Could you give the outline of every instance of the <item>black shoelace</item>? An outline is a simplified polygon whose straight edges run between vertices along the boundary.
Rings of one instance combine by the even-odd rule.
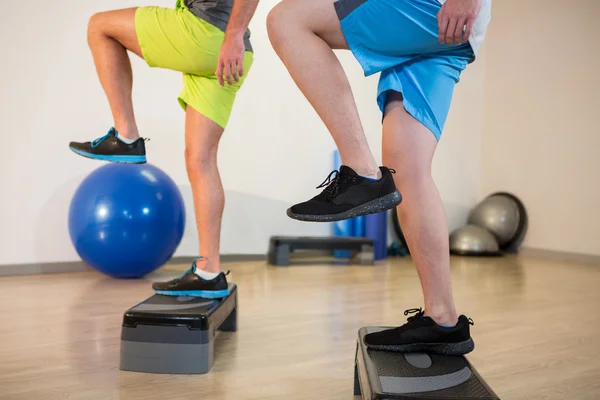
[[[327,199],[330,200],[337,196],[339,193],[339,185],[348,181],[355,182],[357,178],[346,175],[341,174],[338,170],[333,170],[328,176],[323,183],[316,187],[319,189],[325,187],[324,192],[328,193],[327,194]]]
[[[407,321],[410,322],[415,321],[419,319],[424,315],[424,311],[420,308],[411,308],[413,309],[408,309],[404,311],[404,315],[407,316],[410,314],[416,314],[407,318]]]

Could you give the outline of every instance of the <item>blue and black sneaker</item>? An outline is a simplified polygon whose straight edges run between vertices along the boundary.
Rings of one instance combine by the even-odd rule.
[[[111,128],[106,135],[90,142],[72,142],[68,145],[72,151],[84,157],[98,160],[122,163],[146,163],[145,138],[139,138],[130,143],[121,139],[116,129]]]
[[[172,296],[184,296],[199,297],[213,299],[227,297],[229,294],[228,284],[225,273],[221,272],[217,274],[211,274],[196,269],[196,260],[192,263],[192,267],[179,277],[175,279],[165,282],[155,282],[152,286],[153,290],[158,294]],[[206,275],[211,277],[208,280],[199,275]]]

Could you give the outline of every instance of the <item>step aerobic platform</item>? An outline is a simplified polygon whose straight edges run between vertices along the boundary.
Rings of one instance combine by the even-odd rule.
[[[366,334],[390,328],[380,327],[364,327],[359,330],[355,362],[354,381],[354,394],[365,400],[428,399],[433,400],[499,400],[499,398],[487,384],[465,357],[461,356],[447,356],[434,354],[416,353],[402,353],[369,349],[363,340]]]
[[[213,364],[214,352],[214,342],[218,331],[232,332],[237,330],[237,288],[235,284],[229,284],[229,296],[221,299],[208,299],[193,297],[154,295],[126,311],[123,318],[121,340],[120,369],[126,371],[172,374],[203,374],[209,372]]]

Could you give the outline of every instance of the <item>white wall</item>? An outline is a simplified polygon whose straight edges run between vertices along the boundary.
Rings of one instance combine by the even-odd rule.
[[[35,0],[27,4],[27,12],[23,13],[23,3],[4,3],[0,27],[0,46],[3,50],[0,66],[0,122],[1,148],[0,264],[67,261],[78,259],[68,238],[67,213],[70,197],[83,177],[99,165],[95,162],[75,156],[66,148],[70,140],[87,140],[104,134],[111,124],[109,110],[98,82],[86,42],[86,21],[96,11],[140,5],[132,0],[104,0],[97,2],[50,2]],[[276,234],[325,235],[331,231],[328,225],[296,222],[287,218],[284,211],[289,205],[315,194],[314,188],[331,170],[333,142],[315,113],[295,86],[268,43],[265,27],[266,14],[277,1],[263,0],[251,25],[256,58],[253,68],[239,96],[221,147],[219,161],[227,196],[222,245],[222,253],[264,253],[270,236]],[[455,99],[434,167],[434,174],[446,203],[451,228],[462,225],[468,210],[478,198],[483,124],[485,57],[482,53],[481,60],[468,68],[456,90]],[[196,232],[193,224],[191,195],[183,160],[183,136],[184,116],[175,100],[182,86],[179,73],[148,68],[141,60],[133,59],[135,107],[142,135],[152,138],[148,145],[149,161],[166,171],[182,189],[189,215],[185,236],[177,255],[196,254]],[[377,77],[363,78],[360,68],[349,53],[339,54],[351,80],[370,142],[380,160],[380,114],[375,102]],[[174,1],[160,0],[153,4],[171,6]]]
[[[600,131],[597,126],[600,107],[600,23],[600,2],[596,0],[553,1],[541,0],[502,0],[494,2],[494,14],[487,38],[485,117],[485,127],[483,155],[482,196],[498,190],[510,191],[520,197],[528,209],[530,226],[524,246],[555,251],[600,255]]]

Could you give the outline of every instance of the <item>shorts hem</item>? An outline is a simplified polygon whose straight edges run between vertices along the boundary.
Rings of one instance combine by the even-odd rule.
[[[203,108],[193,104],[189,100],[185,94],[181,94],[177,99],[179,104],[185,113],[187,106],[188,106],[212,121],[218,125],[222,128],[225,129],[229,119],[229,116],[224,118],[222,117],[215,117],[214,113],[207,113]]]
[[[403,107],[408,113],[420,123],[426,127],[434,136],[439,143],[442,131],[434,121],[425,113],[414,107],[410,101],[406,97],[404,92],[395,88],[391,87],[387,87],[380,91],[377,97],[378,98],[388,91],[394,91],[398,92],[402,94]],[[382,102],[378,101],[378,105],[383,115],[384,114],[385,106]]]
[[[406,111],[424,126],[429,129],[439,143],[441,136],[441,130],[437,126],[426,114],[419,111],[412,105],[410,101],[406,101],[406,98],[403,98],[403,105]]]

